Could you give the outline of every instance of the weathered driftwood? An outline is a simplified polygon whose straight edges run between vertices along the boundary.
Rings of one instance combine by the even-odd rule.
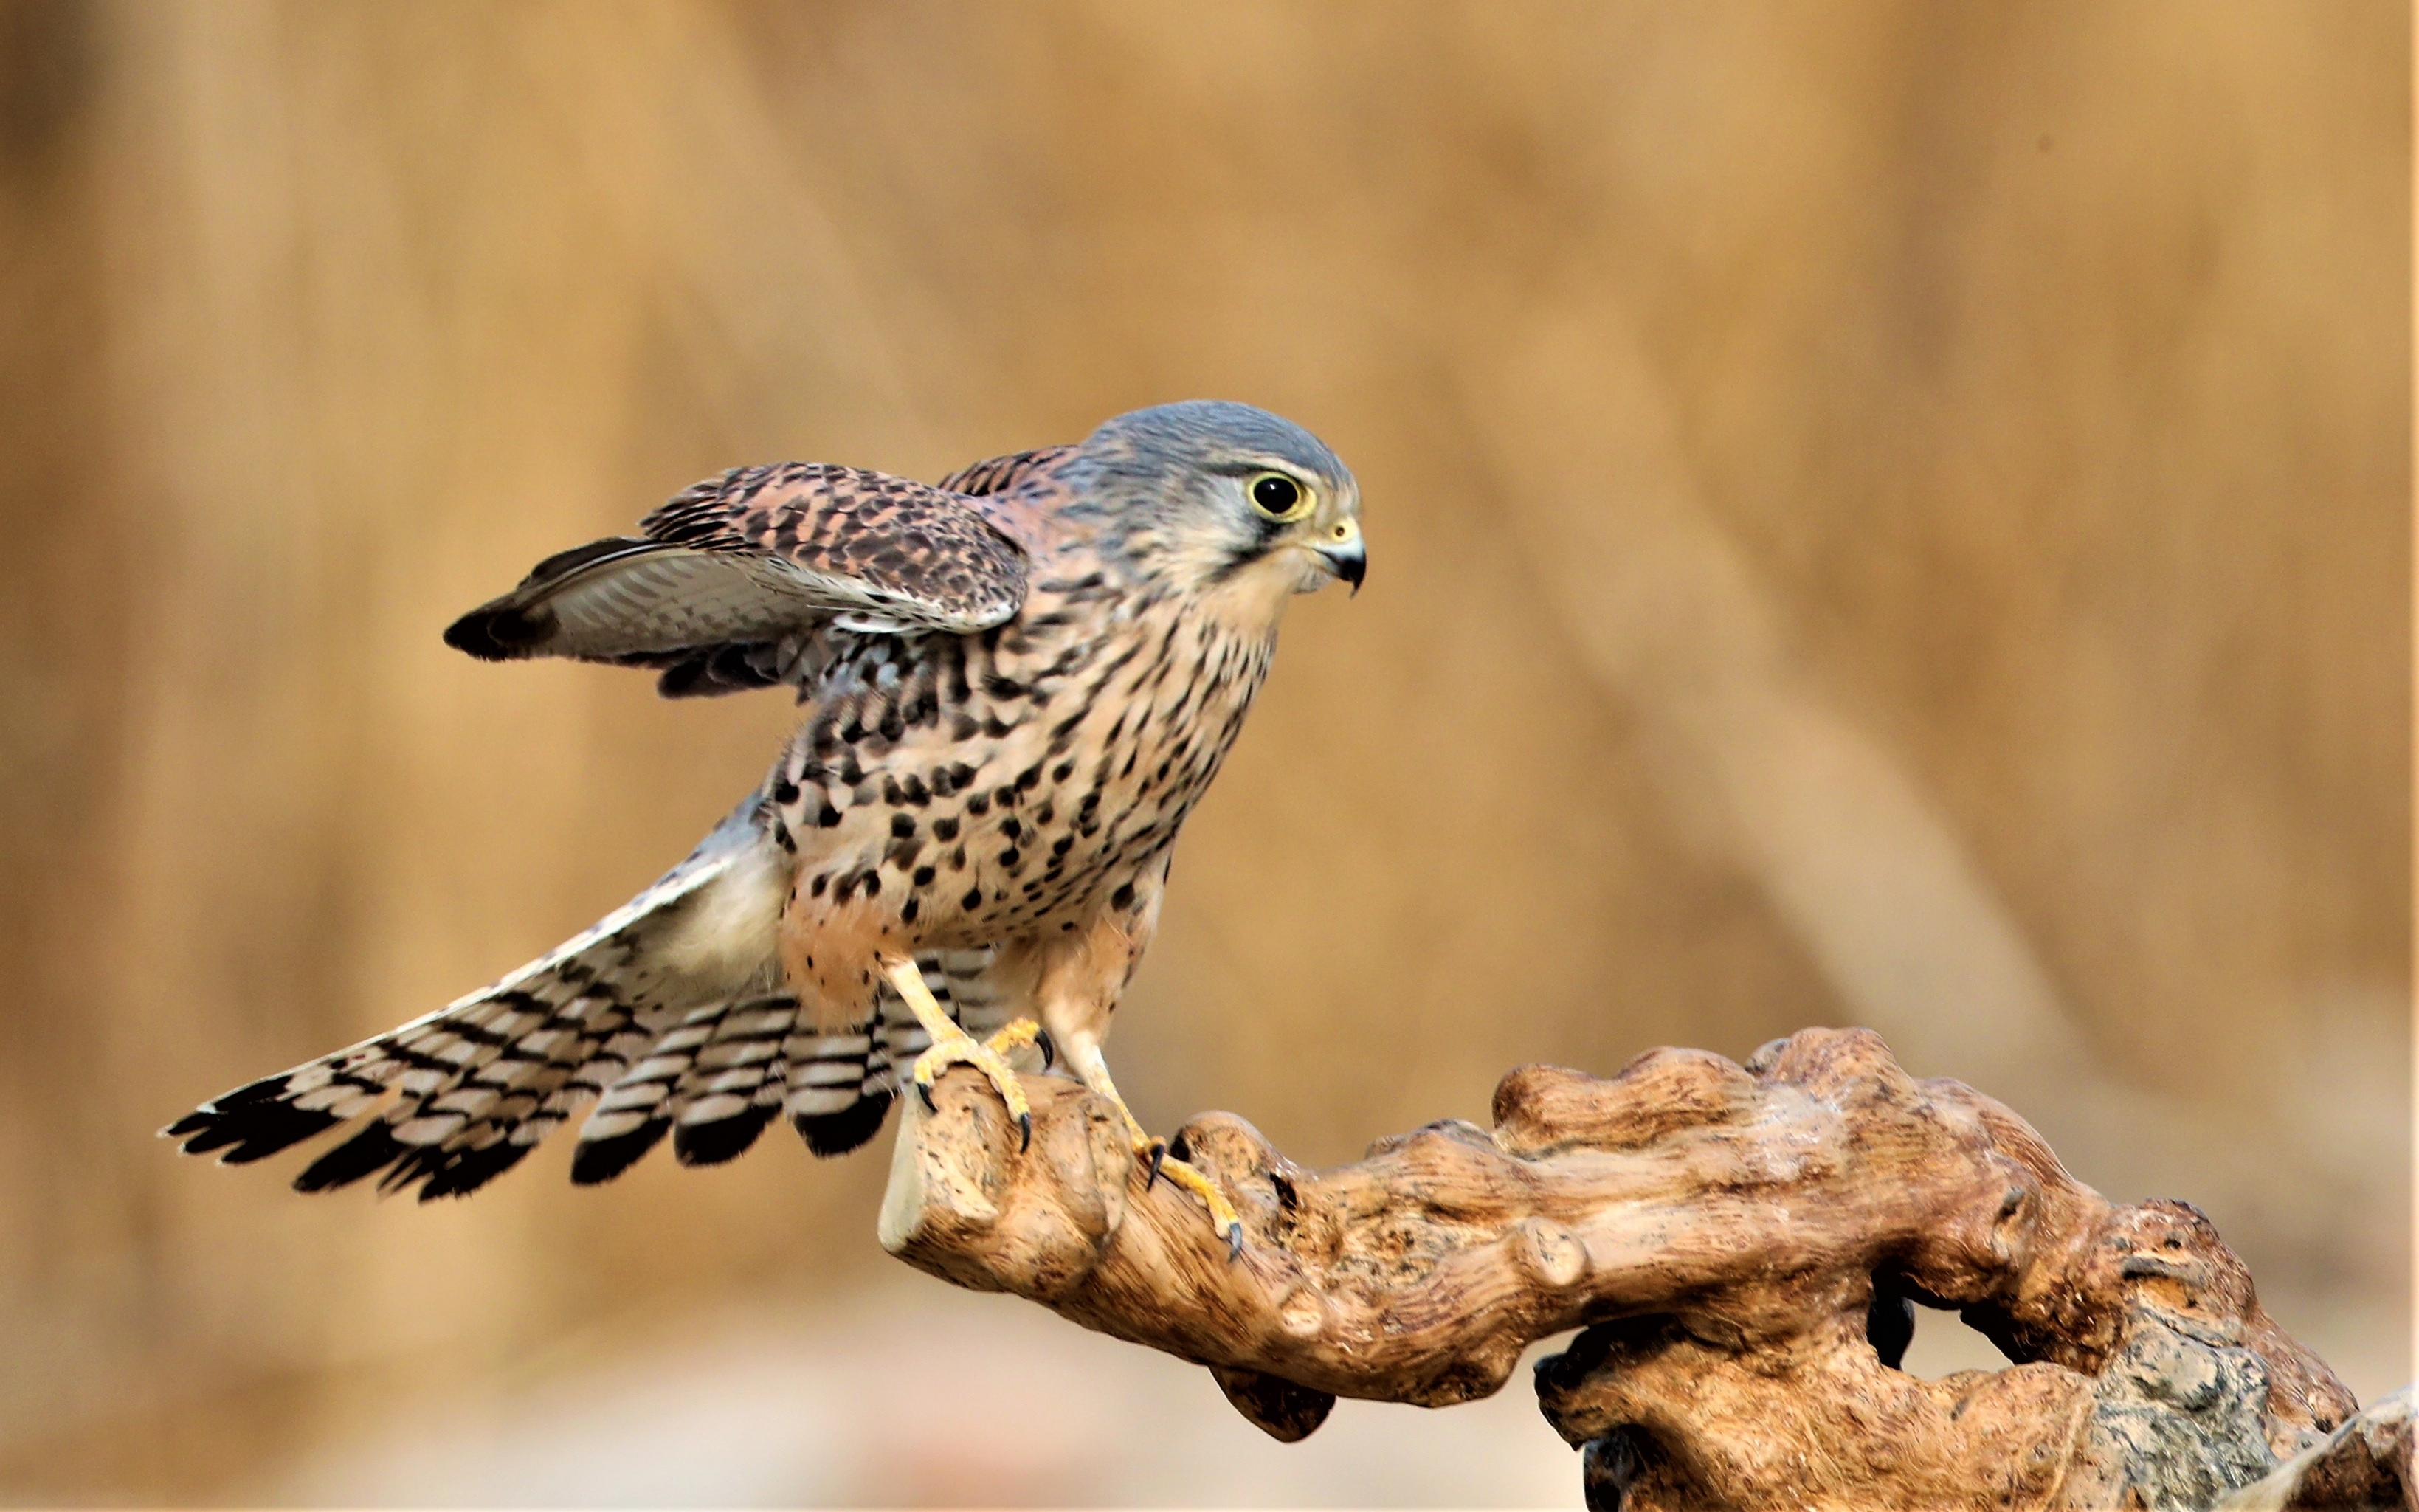
[[[1206,1114],[1178,1134],[1179,1153],[1220,1180],[1243,1218],[1248,1244],[1232,1261],[1194,1202],[1163,1183],[1147,1191],[1115,1110],[1069,1081],[1028,1078],[1035,1125],[1029,1152],[978,1078],[946,1078],[932,1115],[908,1108],[881,1220],[884,1245],[914,1265],[963,1286],[1025,1295],[1086,1326],[1207,1365],[1242,1414],[1282,1440],[1311,1433],[1339,1395],[1441,1407],[1493,1393],[1533,1341],[1578,1326],[1584,1332],[1536,1371],[1545,1415],[1583,1456],[1591,1505],[1626,1507],[2201,1507],[2325,1443],[2356,1408],[2345,1387],[2263,1313],[2247,1273],[2199,1211],[2180,1201],[2115,1206],[2070,1177],[2036,1133],[2002,1105],[1955,1082],[1912,1080],[1869,1031],[1807,1030],[1738,1064],[1706,1053],[1659,1049],[1606,1081],[1549,1066],[1516,1070],[1497,1088],[1492,1133],[1455,1120],[1378,1142],[1360,1164],[1317,1174],[1291,1165],[1239,1118]],[[1927,1381],[1897,1369],[1917,1303],[1954,1307],[2018,1364]],[[2401,1487],[2395,1460],[2363,1485]]]
[[[2381,1399],[2357,1413],[2325,1441],[2302,1452],[2252,1485],[2238,1489],[2217,1504],[2224,1512],[2315,1512],[2341,1508],[2377,1508],[2398,1512],[2419,1512],[2419,1484],[2413,1484],[2414,1401],[2408,1390]]]

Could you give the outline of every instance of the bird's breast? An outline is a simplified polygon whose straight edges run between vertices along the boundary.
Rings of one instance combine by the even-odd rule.
[[[873,902],[902,940],[920,946],[981,946],[1079,928],[1165,850],[1218,770],[1266,673],[1273,642],[1183,611],[1175,600],[1110,604],[1097,581],[1040,585],[1021,619],[979,636],[858,637],[835,658],[814,695],[814,710],[775,769],[770,795],[796,865],[795,906],[861,909]]]

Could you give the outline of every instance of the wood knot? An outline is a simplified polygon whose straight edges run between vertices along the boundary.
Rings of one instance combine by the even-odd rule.
[[[2209,1217],[2190,1203],[2170,1199],[2155,1199],[2114,1210],[2101,1242],[2103,1268],[2113,1261],[2115,1288],[2141,1303],[2181,1316],[2238,1321],[2255,1305],[2249,1273],[2223,1242]]]
[[[1499,1149],[1493,1135],[1462,1119],[1448,1119],[1432,1121],[1408,1133],[1379,1136],[1365,1148],[1364,1159],[1370,1159],[1410,1149],[1423,1140],[1443,1139],[1457,1145],[1494,1153]]]
[[[1281,1157],[1252,1124],[1231,1113],[1212,1112],[1198,1115],[1182,1125],[1171,1139],[1170,1153],[1210,1174],[1231,1182],[1268,1177],[1272,1171],[1294,1172],[1296,1168]]]
[[[1321,1296],[1310,1286],[1297,1286],[1277,1307],[1277,1319],[1280,1327],[1288,1336],[1300,1340],[1315,1339],[1326,1329],[1328,1309]]]
[[[1869,1028],[1806,1028],[1781,1041],[1760,1048],[1753,1057],[1755,1073],[1763,1080],[1794,1084],[1842,1109],[1877,1103],[1910,1103],[1922,1098],[1921,1088],[1895,1059],[1882,1037]]]
[[[1520,1221],[1511,1235],[1513,1253],[1525,1271],[1545,1287],[1558,1290],[1571,1288],[1584,1277],[1588,1269],[1588,1256],[1583,1242],[1566,1228],[1548,1219],[1533,1216]]]
[[[1573,1147],[1615,1150],[1641,1148],[1680,1129],[1732,1121],[1748,1114],[1758,1089],[1756,1080],[1731,1060],[1709,1052],[1664,1048],[1641,1054],[1609,1081],[1562,1068],[1539,1065],[1517,1069],[1500,1084],[1495,1096],[1496,1144],[1508,1153],[1532,1158]]]

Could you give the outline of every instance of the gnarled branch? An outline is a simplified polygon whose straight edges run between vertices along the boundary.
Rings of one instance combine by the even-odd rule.
[[[912,1264],[963,1286],[1022,1294],[1084,1325],[1210,1365],[1239,1411],[1282,1440],[1312,1432],[1338,1395],[1442,1407],[1498,1390],[1530,1342],[1576,1326],[1586,1331],[1537,1370],[1543,1411],[1585,1457],[1593,1504],[1639,1508],[1734,1506],[1995,1506],[2203,1505],[2318,1443],[2355,1409],[2341,1383],[2264,1314],[2246,1272],[2198,1211],[2177,1201],[2117,1207],[2072,1178],[2029,1126],[1995,1102],[1954,1082],[1912,1080],[1869,1031],[1807,1030],[1739,1064],[1699,1051],[1656,1050],[1608,1080],[1547,1066],[1517,1070],[1497,1088],[1492,1133],[1453,1120],[1378,1142],[1360,1164],[1317,1174],[1293,1165],[1239,1118],[1205,1114],[1179,1132],[1180,1154],[1220,1180],[1243,1218],[1248,1244],[1233,1261],[1192,1200],[1164,1185],[1146,1191],[1115,1110],[1070,1082],[1028,1078],[1036,1128],[1028,1152],[977,1078],[945,1078],[933,1115],[908,1110],[882,1216],[882,1242]],[[1917,1302],[1955,1308],[2019,1365],[1928,1382],[1897,1369]]]

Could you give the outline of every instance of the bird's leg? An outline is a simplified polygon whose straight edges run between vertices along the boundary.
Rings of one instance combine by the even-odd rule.
[[[882,973],[912,1011],[931,1039],[931,1046],[912,1064],[911,1082],[929,1111],[934,1107],[931,1089],[938,1074],[949,1065],[962,1062],[974,1066],[993,1084],[1019,1126],[1022,1149],[1029,1149],[1032,1127],[1029,1101],[1005,1055],[1013,1049],[1039,1042],[1045,1043],[1045,1058],[1050,1053],[1040,1026],[1033,1019],[1016,1019],[985,1041],[977,1041],[940,1008],[913,958],[886,957],[882,962]]]
[[[1212,1220],[1213,1231],[1228,1242],[1230,1257],[1240,1257],[1244,1242],[1240,1219],[1229,1199],[1208,1175],[1187,1162],[1168,1155],[1167,1142],[1148,1134],[1134,1117],[1115,1086],[1097,1041],[1086,1035],[1070,1035],[1065,1049],[1068,1067],[1084,1086],[1111,1102],[1124,1119],[1134,1152],[1148,1167],[1150,1182],[1163,1177],[1205,1204]]]
[[[1144,865],[1083,931],[1052,934],[1001,962],[1001,970],[1011,975],[1029,971],[1030,992],[1040,1019],[1071,1073],[1087,1088],[1111,1102],[1124,1119],[1132,1148],[1154,1183],[1162,1176],[1206,1205],[1216,1232],[1238,1257],[1242,1249],[1242,1228],[1233,1205],[1206,1172],[1168,1153],[1167,1144],[1143,1129],[1116,1088],[1101,1050],[1121,995],[1141,954],[1154,933],[1163,894],[1167,859],[1164,852]]]

